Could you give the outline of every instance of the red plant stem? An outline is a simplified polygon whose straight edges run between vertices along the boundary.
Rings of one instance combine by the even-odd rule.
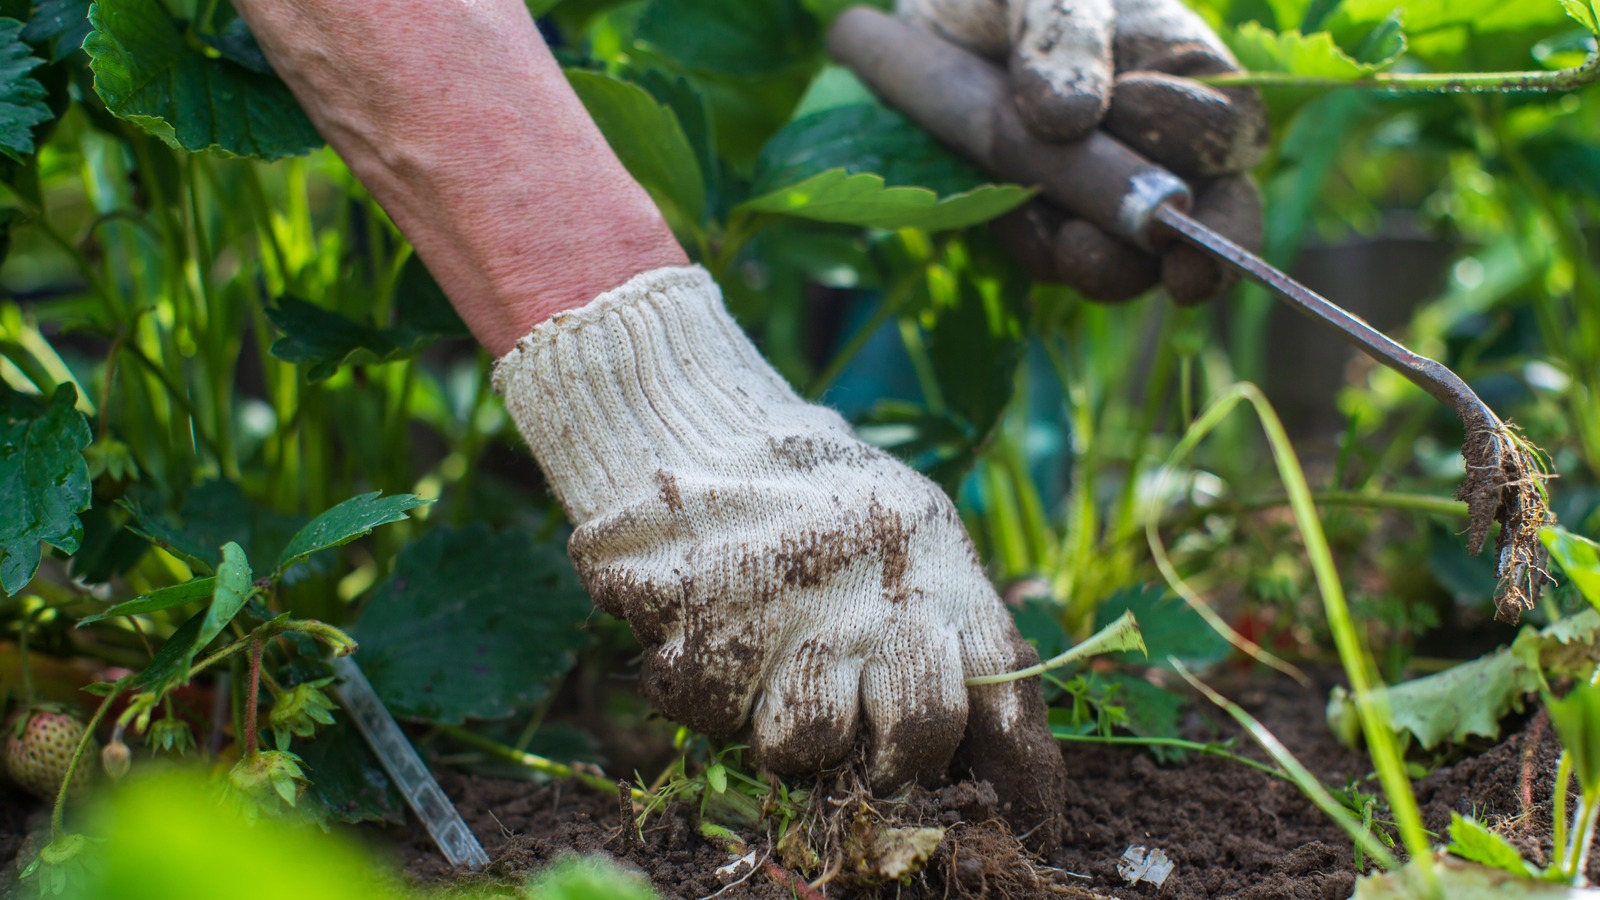
[[[257,637],[250,642],[250,666],[247,686],[245,720],[243,724],[245,732],[245,757],[253,756],[258,748],[257,722],[258,716],[258,695],[260,687],[262,644],[261,638]]]

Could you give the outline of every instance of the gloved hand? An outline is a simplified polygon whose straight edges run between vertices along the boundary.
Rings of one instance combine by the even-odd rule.
[[[494,382],[576,527],[568,550],[598,606],[628,621],[645,650],[640,689],[667,716],[713,736],[748,743],[755,765],[777,773],[807,773],[843,761],[858,741],[865,743],[867,776],[878,792],[939,777],[957,756],[955,775],[993,781],[1016,828],[1032,829],[1035,846],[1054,845],[1065,775],[1061,754],[1049,733],[1038,679],[968,689],[966,676],[1011,671],[1038,661],[990,584],[950,501],[935,484],[857,438],[836,412],[801,400],[764,360],[723,308],[720,291],[703,268],[658,268],[538,326],[498,363]]]
[[[897,12],[982,55],[1007,61],[1021,117],[1036,134],[1049,141],[1074,141],[1098,126],[1153,161],[1190,181],[1196,195],[1192,215],[1242,245],[1255,250],[1261,242],[1261,202],[1255,186],[1241,175],[1261,160],[1268,143],[1266,118],[1258,96],[1250,89],[1209,87],[1192,77],[1239,71],[1236,60],[1200,17],[1178,0],[897,0]],[[1035,279],[1065,282],[1092,300],[1129,300],[1160,282],[1176,302],[1187,304],[1208,300],[1230,287],[1235,277],[1199,251],[1177,242],[1156,258],[1038,199],[996,222],[996,230]]]

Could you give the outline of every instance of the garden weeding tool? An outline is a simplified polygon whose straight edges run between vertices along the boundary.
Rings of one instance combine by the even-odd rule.
[[[1192,194],[1184,181],[1099,130],[1071,145],[1047,143],[1031,135],[1016,110],[1006,72],[931,32],[868,7],[856,7],[837,17],[828,37],[830,51],[887,102],[979,166],[999,176],[1035,185],[1044,196],[1068,211],[1143,249],[1158,249],[1176,237],[1253,280],[1455,409],[1466,427],[1466,477],[1458,493],[1470,512],[1469,551],[1480,551],[1493,521],[1499,521],[1497,606],[1502,616],[1513,620],[1535,602],[1545,574],[1538,530],[1551,521],[1541,482],[1547,473],[1534,452],[1449,367],[1413,352],[1187,214]]]

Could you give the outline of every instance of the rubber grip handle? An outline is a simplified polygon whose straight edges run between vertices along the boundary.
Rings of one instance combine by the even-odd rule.
[[[1151,249],[1154,211],[1165,202],[1187,210],[1191,194],[1185,182],[1097,129],[1084,141],[1060,144],[1043,142],[1027,129],[1016,110],[1007,74],[995,65],[922,28],[868,7],[853,7],[837,17],[828,34],[829,51],[883,99],[983,169],[1002,179],[1038,186],[1042,194],[1071,213],[1141,248]]]

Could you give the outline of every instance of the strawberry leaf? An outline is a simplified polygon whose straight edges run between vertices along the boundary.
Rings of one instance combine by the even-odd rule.
[[[207,576],[156,590],[131,600],[116,604],[101,612],[83,618],[76,625],[81,627],[113,617],[137,615],[172,608],[211,597],[215,589],[216,578]]]
[[[356,630],[362,668],[386,705],[396,716],[446,723],[506,717],[546,696],[545,682],[567,670],[574,652],[589,640],[582,627],[592,608],[563,550],[557,544],[535,544],[524,531],[494,533],[482,526],[462,530],[436,529],[404,549],[398,557],[393,574],[376,589]]]
[[[222,632],[243,607],[252,590],[252,571],[243,550],[237,543],[230,542],[222,547],[222,558],[216,573],[213,596],[195,643],[195,650],[201,649]]]
[[[406,520],[406,511],[429,503],[413,494],[401,494],[381,497],[378,490],[351,498],[325,511],[303,527],[292,537],[279,558],[276,571],[280,573],[318,552],[350,542],[381,525]]]
[[[91,432],[83,416],[75,407],[77,393],[71,384],[62,385],[48,401],[12,390],[0,383],[0,588],[13,595],[31,581],[42,557],[41,542],[69,554],[78,551],[84,527],[76,514],[88,508],[90,501],[90,479],[82,451],[91,443]]]
[[[19,162],[35,151],[33,127],[48,121],[54,116],[44,101],[46,90],[30,73],[44,62],[32,55],[31,48],[22,40],[23,22],[0,17],[0,153]]]
[[[219,152],[225,155],[273,159],[304,154],[323,145],[322,139],[281,80],[198,48],[158,0],[101,0],[91,7],[89,17],[93,28],[83,45],[91,60],[95,90],[111,113],[131,122],[178,150]]]

